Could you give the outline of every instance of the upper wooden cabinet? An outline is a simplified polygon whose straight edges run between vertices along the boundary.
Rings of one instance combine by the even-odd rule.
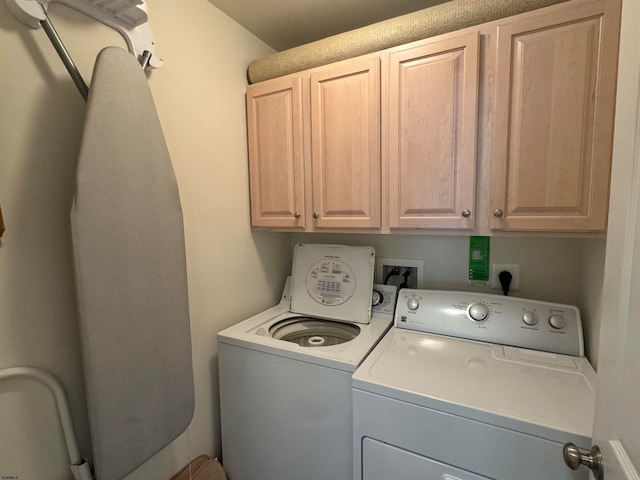
[[[249,86],[247,92],[248,137],[252,226],[257,227],[304,229],[306,220],[305,212],[304,178],[304,159],[303,82],[301,76],[284,78]]]
[[[247,92],[248,133],[252,227],[288,230],[364,229],[372,232],[381,228],[380,103],[380,57],[368,56],[249,86]]]
[[[491,228],[496,230],[562,232],[582,232],[605,231],[608,207],[619,15],[612,11],[605,14],[605,1],[581,2],[574,7],[547,13],[543,10],[530,13],[513,22],[505,22],[497,27],[497,48],[494,140],[491,181]]]
[[[589,235],[605,233],[608,207],[620,12],[621,0],[571,0],[546,8],[249,86],[247,98],[252,227],[291,231],[347,231],[393,233],[438,232],[484,235],[506,232]]]
[[[312,180],[313,228],[356,228],[369,229],[381,227],[380,156],[380,58],[374,57],[344,62],[311,72],[311,108]]]
[[[423,45],[392,50],[389,57],[388,170],[388,212],[390,228],[467,229],[473,229],[475,217],[477,130],[479,74],[479,32],[474,32],[439,41],[433,41]]]

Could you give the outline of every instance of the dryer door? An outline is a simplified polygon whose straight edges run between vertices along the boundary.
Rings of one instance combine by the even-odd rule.
[[[474,474],[408,451],[366,437],[363,441],[363,475],[362,480],[387,480],[393,478],[402,478],[402,480],[491,480],[486,477]]]

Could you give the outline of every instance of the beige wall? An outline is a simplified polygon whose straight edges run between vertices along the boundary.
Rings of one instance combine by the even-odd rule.
[[[579,304],[582,312],[586,354],[596,369],[598,365],[602,308],[606,243],[605,239],[584,240],[583,248],[581,253],[582,267],[578,277],[579,285]]]
[[[500,263],[519,264],[521,269],[520,291],[512,291],[512,295],[555,302],[577,304],[579,284],[576,279],[581,263],[581,239],[555,238],[515,238],[491,237],[490,263]],[[496,294],[502,294],[501,290],[470,286],[468,280],[469,237],[460,236],[451,237],[439,236],[361,235],[342,235],[316,234],[314,235],[293,235],[293,241],[303,243],[344,243],[360,245],[370,245],[375,248],[377,257],[416,259],[424,261],[424,277],[420,288],[478,291]]]
[[[188,432],[127,478],[131,480],[166,479],[190,458],[202,453],[219,454],[220,446],[215,332],[275,303],[280,293],[280,282],[290,268],[290,236],[286,234],[253,234],[249,228],[249,215],[244,101],[245,73],[249,61],[272,50],[204,0],[154,0],[149,4],[150,24],[155,35],[158,54],[166,64],[151,74],[149,80],[179,183],[185,219],[197,413]],[[42,30],[32,31],[18,23],[0,1],[0,201],[7,229],[0,248],[0,369],[18,365],[29,365],[48,369],[60,378],[68,393],[83,455],[90,455],[74,301],[68,218],[85,106]],[[0,382],[0,476],[14,475],[22,480],[71,480],[51,395],[43,386],[22,379]],[[125,45],[122,39],[110,29],[55,4],[51,8],[51,19],[88,83],[97,51],[107,45]]]

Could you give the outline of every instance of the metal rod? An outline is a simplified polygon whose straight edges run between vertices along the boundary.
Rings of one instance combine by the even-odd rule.
[[[41,369],[30,367],[13,367],[0,370],[0,381],[7,379],[18,378],[26,378],[36,380],[47,386],[53,394],[56,403],[70,462],[70,469],[75,480],[93,480],[89,463],[81,457],[72,420],[68,402],[64,388],[60,382],[53,374]]]
[[[68,53],[55,29],[50,21],[45,9],[41,6],[45,19],[40,21],[40,23],[50,40],[66,68],[79,91],[86,102],[89,89],[82,77],[75,64]]]
[[[152,56],[151,52],[147,51],[149,50],[145,50],[139,58],[139,62],[143,70],[147,70],[146,69]]]

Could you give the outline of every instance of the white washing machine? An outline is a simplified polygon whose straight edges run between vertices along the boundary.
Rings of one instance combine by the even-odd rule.
[[[279,305],[218,333],[223,463],[230,480],[347,480],[352,476],[352,416],[351,375],[392,324],[396,290],[395,286],[373,286],[374,249],[367,247],[298,244],[295,249],[292,276],[287,282]]]
[[[402,289],[398,295],[394,325],[353,375],[354,445],[354,479],[361,480],[485,480],[563,480],[588,479],[588,471],[571,471],[563,464],[562,445],[570,441],[585,449],[590,449],[594,399],[595,372],[584,355],[580,313],[575,307],[503,296],[470,293]]]

